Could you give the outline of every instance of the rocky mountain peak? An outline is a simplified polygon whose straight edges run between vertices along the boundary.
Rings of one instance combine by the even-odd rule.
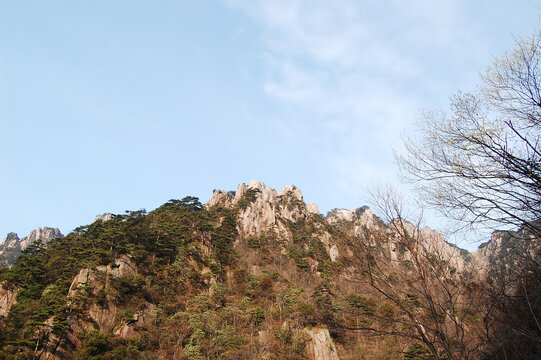
[[[26,249],[40,239],[44,244],[53,239],[63,236],[59,229],[45,226],[44,228],[39,227],[29,233],[29,235],[21,239],[20,240],[16,233],[12,232],[8,233],[0,244],[0,267],[8,267],[12,265],[17,257]]]
[[[261,190],[263,185],[262,184],[260,181],[256,180],[251,180],[248,186],[248,189]]]
[[[104,214],[97,215],[94,220],[94,222],[98,221],[105,222],[113,219],[114,215],[111,213],[102,213]]]
[[[0,244],[0,248],[7,248],[14,247],[16,243],[20,240],[17,234],[13,232],[10,232],[5,236]]]
[[[241,183],[235,192],[225,192],[217,189],[206,204],[207,208],[219,206],[238,209],[237,222],[237,227],[241,235],[247,237],[258,237],[263,234],[271,232],[280,238],[287,240],[293,240],[293,235],[289,226],[301,220],[313,219],[314,214],[320,215],[316,204],[306,204],[301,190],[293,185],[287,185],[282,190],[278,191],[256,180],[252,180],[248,185]],[[449,260],[450,264],[461,272],[465,267],[464,251],[446,242],[441,234],[427,227],[420,229],[406,221],[392,220],[388,227],[375,215],[369,207],[364,206],[356,209],[335,209],[329,212],[325,219],[329,225],[341,225],[348,234],[362,238],[366,234],[366,230],[377,231],[391,231],[384,245],[392,259],[398,259],[398,246],[392,234],[398,236],[401,227],[410,235],[418,239],[427,251],[437,253]],[[333,261],[340,255],[335,241],[331,241],[331,235],[321,228],[319,237]]]
[[[203,210],[193,197],[171,201],[148,214],[120,216],[109,214],[98,215],[94,223],[50,247],[43,258],[47,269],[53,269],[47,277],[25,275],[43,271],[42,262],[20,261],[10,270],[2,269],[6,281],[0,284],[0,331],[3,339],[33,339],[37,331],[26,320],[31,310],[42,315],[43,335],[39,333],[43,357],[58,359],[88,354],[92,338],[106,345],[102,350],[130,359],[124,340],[150,338],[139,350],[151,359],[161,349],[164,359],[175,352],[181,357],[224,358],[229,353],[238,358],[249,358],[256,345],[259,358],[270,358],[276,348],[276,358],[285,358],[294,343],[298,357],[314,360],[349,358],[372,337],[336,336],[334,324],[356,327],[367,319],[375,329],[394,329],[389,321],[396,319],[401,329],[412,319],[412,330],[418,323],[416,313],[425,322],[426,305],[437,304],[439,310],[432,323],[459,321],[451,310],[462,299],[456,296],[469,287],[478,292],[476,278],[470,278],[471,256],[450,244],[438,232],[406,221],[401,217],[383,222],[366,206],[355,209],[335,209],[322,217],[316,204],[306,204],[301,189],[289,184],[279,191],[256,180],[238,185],[236,191],[215,190]],[[45,242],[62,235],[57,228],[37,228],[22,240],[13,232],[6,236],[0,246],[19,250],[40,239]],[[511,233],[499,232],[482,251],[497,247],[506,252],[505,237]],[[63,339],[52,331],[57,319],[65,321],[67,331]],[[66,256],[66,246],[90,251],[72,251],[82,257]],[[5,341],[0,345],[0,358],[5,358],[10,344]],[[400,358],[404,355],[408,341],[393,349]],[[9,315],[25,326],[21,329],[9,326]],[[376,350],[379,359],[381,347],[376,341],[365,348]],[[111,241],[110,234],[126,234],[121,241]],[[54,269],[70,269],[71,285],[65,273]],[[29,298],[27,289],[32,290],[33,302],[16,300]],[[77,309],[65,317],[65,305]],[[37,353],[32,342],[27,354]],[[239,326],[231,326],[231,313]],[[182,338],[166,336],[173,332]],[[164,306],[175,311],[163,312]],[[472,316],[472,327],[478,323]],[[410,354],[419,349],[410,347]]]
[[[297,200],[300,201],[304,202],[304,201],[302,193],[300,189],[292,185],[286,185],[278,194],[278,196],[291,196]]]
[[[357,226],[370,228],[374,227],[377,219],[375,218],[373,213],[371,209],[366,206],[362,206],[362,207],[355,209],[350,210],[346,209],[334,209],[330,211],[327,215],[327,221],[331,224],[335,224],[341,221],[350,222],[354,223]]]
[[[248,186],[244,183],[239,184],[236,191],[225,192],[221,190],[215,190],[206,205],[207,208],[218,206],[231,207],[243,202],[239,205],[244,209],[248,204],[243,200],[247,200],[249,204],[257,199],[260,199],[265,202],[269,202],[273,206],[277,206],[279,202],[279,198],[290,197],[300,202],[304,202],[301,190],[294,186],[290,185],[285,186],[279,193],[274,188],[269,187],[257,180],[251,180]]]
[[[281,234],[287,238],[289,236],[284,221],[296,221],[302,218],[307,218],[315,214],[320,214],[316,204],[312,204],[306,205],[301,190],[295,186],[291,185],[285,186],[282,190],[278,191],[271,187],[269,187],[257,180],[253,180],[247,185],[243,183],[239,184],[235,192],[226,192],[219,190],[215,190],[205,207],[210,208],[216,206],[221,206],[229,208],[239,207],[238,226],[240,233],[247,236],[260,236],[261,234],[272,230]]]
[[[60,237],[64,237],[58,228],[51,228],[46,226],[42,228],[40,227],[32,231],[31,231],[29,235],[21,240],[21,250],[25,250],[29,246],[38,240],[41,240],[44,244],[53,239]]]
[[[476,251],[471,254],[476,269],[482,274],[487,275],[490,269],[498,265],[501,269],[506,268],[508,271],[514,269],[523,259],[528,258],[536,262],[541,252],[541,240],[526,229],[522,228],[517,231],[513,231],[509,230],[505,231],[500,230],[492,232],[490,240],[480,245]]]

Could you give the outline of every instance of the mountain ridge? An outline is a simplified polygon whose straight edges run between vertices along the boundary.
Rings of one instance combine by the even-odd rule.
[[[429,228],[419,228],[399,217],[384,223],[367,206],[352,210],[336,209],[323,216],[315,204],[305,204],[301,189],[289,185],[278,191],[256,180],[228,192],[216,190],[204,206],[194,196],[169,201],[151,212],[140,210],[121,215],[105,214],[97,216],[93,222],[42,246],[31,247],[11,268],[0,271],[0,356],[11,360],[16,353],[24,358],[134,359],[289,359],[332,360],[364,357],[399,359],[405,354],[446,352],[448,359],[464,358],[466,353],[477,359],[484,348],[479,337],[485,331],[478,319],[496,316],[485,305],[489,303],[478,289],[492,279],[458,248],[448,244],[442,235]],[[453,344],[456,331],[464,331],[461,343]]]

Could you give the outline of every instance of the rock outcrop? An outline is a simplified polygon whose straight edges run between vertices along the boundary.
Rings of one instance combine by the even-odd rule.
[[[109,286],[110,278],[115,278],[137,274],[137,268],[128,255],[123,255],[112,264],[105,266],[99,266],[94,269],[81,269],[71,283],[68,293],[68,298],[74,298],[79,294],[83,292],[90,292],[93,296],[97,296],[102,289],[106,289],[105,295]],[[102,304],[92,304],[88,311],[89,316],[97,325],[100,331],[108,331],[112,330],[118,321],[117,309],[113,302],[108,301],[107,297],[105,297]]]
[[[99,266],[93,269],[81,269],[72,281],[68,294],[69,301],[78,306],[87,306],[85,316],[81,317],[76,314],[68,316],[67,323],[69,329],[65,337],[59,337],[52,332],[54,321],[54,317],[49,318],[45,323],[48,327],[48,335],[44,337],[44,349],[40,358],[55,360],[65,359],[69,356],[66,352],[66,348],[79,348],[83,346],[82,340],[87,333],[96,328],[102,332],[112,332],[117,336],[124,338],[137,336],[134,326],[143,324],[149,313],[153,308],[148,307],[135,314],[132,318],[120,320],[119,310],[112,298],[109,296],[110,278],[115,278],[137,274],[137,268],[128,255],[122,255],[111,264],[106,266]],[[89,299],[95,299],[88,304]],[[100,295],[102,299],[96,300]]]
[[[315,327],[313,328],[305,328],[303,333],[307,336],[306,348],[306,352],[308,359],[313,360],[339,360],[338,353],[335,345],[327,328]]]
[[[376,241],[381,248],[385,249],[386,255],[391,261],[406,260],[411,260],[411,253],[401,245],[406,235],[417,241],[420,246],[421,251],[425,251],[435,255],[441,259],[445,259],[451,267],[458,271],[464,271],[468,258],[466,251],[446,242],[442,235],[428,227],[419,229],[411,223],[401,220],[393,220],[386,226],[381,219],[374,215],[370,208],[365,206],[360,208],[352,210],[342,209],[333,209],[327,216],[328,223],[341,229],[351,236],[357,237],[364,240],[368,235],[372,242]],[[378,232],[385,234],[374,240],[374,234]]]
[[[20,240],[17,234],[13,232],[10,232],[5,236],[0,244],[0,248],[6,249],[15,248],[20,242]]]
[[[327,221],[331,224],[336,224],[340,222],[346,222],[352,223],[355,227],[355,232],[359,232],[362,228],[373,228],[378,222],[382,221],[375,217],[371,209],[365,206],[359,208],[351,210],[343,209],[334,209],[328,213],[327,217]]]
[[[17,234],[12,232],[6,235],[0,245],[0,267],[11,267],[22,252],[35,242],[39,240],[44,244],[55,238],[64,237],[58,228],[40,227],[30,232],[30,234],[20,240]]]
[[[59,229],[55,228],[44,227],[42,228],[40,227],[32,231],[31,231],[29,235],[21,240],[20,245],[21,243],[21,250],[25,250],[29,246],[39,240],[41,240],[43,244],[45,244],[54,238],[63,237],[63,236]]]
[[[541,240],[524,229],[517,231],[494,231],[491,235],[491,239],[480,245],[476,251],[471,254],[473,265],[480,275],[486,276],[490,270],[495,268],[511,270],[522,267],[529,262],[534,263],[538,263],[541,252]]]
[[[391,260],[399,260],[398,250],[401,237],[408,236],[421,246],[418,248],[435,256],[439,259],[445,260],[451,267],[460,272],[466,268],[467,262],[467,258],[463,256],[468,252],[448,243],[439,232],[435,231],[428,227],[419,229],[413,224],[403,220],[398,220],[394,219],[389,225],[390,230],[395,234],[394,239],[398,239],[393,242],[393,237],[389,238],[391,242],[389,244],[391,252]],[[405,260],[411,260],[411,254],[406,250],[403,256]]]
[[[6,289],[1,286],[0,287],[0,317],[7,317],[11,308],[16,301],[16,297],[18,292],[18,290],[14,290]]]
[[[446,259],[450,266],[454,267],[457,271],[462,272],[467,267],[468,263],[467,251],[459,248],[448,243],[439,232],[435,231],[428,227],[426,227],[420,230],[420,239],[425,243],[425,249],[434,254],[436,254],[442,259]]]
[[[209,208],[219,206],[238,209],[237,226],[240,235],[245,238],[252,237],[256,238],[262,235],[272,234],[273,238],[288,242],[294,240],[290,225],[302,220],[321,219],[318,208],[316,204],[306,204],[300,189],[289,184],[279,191],[267,186],[256,180],[252,180],[248,185],[241,183],[235,192],[226,192],[216,189],[205,207]],[[324,244],[332,261],[336,260],[339,255],[338,249],[332,239],[331,235],[324,230],[323,224],[319,224],[320,231],[317,235]]]
[[[290,237],[283,221],[296,221],[302,218],[306,219],[313,215],[318,213],[317,205],[313,204],[309,206],[304,203],[303,196],[301,190],[294,186],[289,185],[285,187],[279,192],[272,188],[267,186],[256,180],[252,180],[247,187],[243,182],[237,188],[236,192],[225,192],[220,190],[216,190],[206,205],[207,209],[216,206],[233,207],[237,206],[240,208],[237,221],[239,232],[244,236],[252,236],[257,237],[264,233],[273,231],[287,238]]]
[[[94,222],[98,221],[105,222],[113,219],[114,215],[111,213],[102,213],[104,214],[97,215],[95,219],[94,218]]]
[[[256,180],[252,180],[248,185],[240,184],[235,192],[227,192],[216,190],[206,205],[207,208],[218,206],[233,208],[238,207],[237,227],[242,237],[256,237],[270,233],[275,234],[277,238],[285,240],[292,240],[292,234],[287,225],[302,220],[312,219],[316,216],[320,216],[317,204],[305,204],[301,190],[294,186],[288,185],[278,192]],[[354,237],[365,238],[367,230],[372,232],[376,230],[396,232],[391,222],[388,228],[369,208],[365,206],[353,210],[341,209],[334,209],[327,214],[326,220],[329,225],[339,228],[347,234]],[[458,271],[464,270],[466,262],[464,255],[466,251],[447,243],[441,234],[427,227],[419,230],[412,224],[405,222],[406,231],[420,240],[425,250],[437,254],[440,258],[448,260],[451,266]],[[320,230],[316,236],[324,244],[331,261],[337,261],[342,250],[333,238],[321,225]],[[389,256],[393,261],[402,258],[407,259],[408,254],[403,254],[396,238],[390,233],[380,245],[386,248]]]

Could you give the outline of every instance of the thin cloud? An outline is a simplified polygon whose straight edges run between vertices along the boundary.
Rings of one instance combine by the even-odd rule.
[[[300,139],[316,148],[313,152],[336,177],[344,189],[360,188],[372,178],[388,177],[395,172],[392,151],[401,141],[401,134],[410,126],[420,109],[439,105],[456,89],[457,77],[471,77],[474,82],[476,69],[472,70],[471,63],[487,51],[474,26],[463,20],[466,2],[437,0],[363,2],[342,0],[330,1],[280,0],[228,0],[229,6],[242,10],[261,25],[265,54],[263,58],[266,75],[261,86],[264,92],[293,110],[294,116],[274,120],[284,137]]]

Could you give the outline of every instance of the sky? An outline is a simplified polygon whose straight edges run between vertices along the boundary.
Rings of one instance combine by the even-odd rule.
[[[36,1],[0,0],[0,237],[12,231],[22,237],[38,226],[59,227],[64,234],[92,221],[96,215],[107,212],[117,213],[145,208],[150,211],[170,199],[195,196],[205,203],[215,189],[234,190],[239,183],[257,179],[276,189],[291,183],[302,189],[305,201],[317,203],[322,214],[334,208],[356,208],[369,203],[368,186],[387,183],[400,187],[393,151],[400,151],[403,136],[412,136],[413,125],[423,109],[448,108],[449,97],[459,91],[475,91],[480,75],[497,55],[513,47],[515,37],[528,36],[540,25],[541,4],[537,1],[414,0],[410,1],[198,0]]]

